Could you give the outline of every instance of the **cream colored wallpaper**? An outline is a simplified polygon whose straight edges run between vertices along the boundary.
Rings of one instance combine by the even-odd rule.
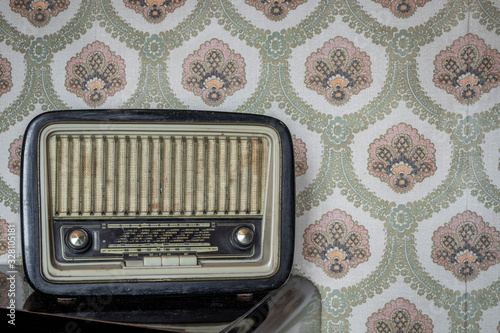
[[[7,262],[8,247],[6,241],[8,225],[20,229],[19,200],[20,153],[24,131],[31,118],[48,110],[108,108],[216,110],[264,114],[281,119],[290,129],[294,137],[296,181],[296,231],[294,273],[310,278],[322,295],[322,332],[500,332],[500,308],[500,2],[484,0],[205,0],[85,0],[6,0],[0,2],[0,149],[0,263]],[[304,332],[313,332],[315,327],[304,327]],[[0,304],[6,300],[6,295],[0,295]]]

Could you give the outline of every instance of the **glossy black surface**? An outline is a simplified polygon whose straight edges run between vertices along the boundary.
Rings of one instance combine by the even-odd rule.
[[[169,332],[215,332],[234,333],[267,332],[286,333],[299,332],[315,333],[320,331],[321,303],[319,292],[310,281],[302,277],[292,275],[284,285],[270,293],[258,293],[250,295],[227,295],[197,297],[185,296],[181,297],[165,296],[142,297],[93,296],[62,299],[32,291],[23,280],[22,271],[16,275],[16,326],[7,325],[7,319],[0,322],[1,327],[7,327],[10,331],[35,332],[94,332],[115,328],[125,332],[151,331],[152,328],[160,328]],[[5,319],[11,310],[5,308],[8,302],[1,306],[0,315]],[[7,295],[8,283],[0,283],[0,294]],[[5,274],[5,267],[0,267],[0,282],[10,274]],[[135,326],[122,326],[126,324]]]

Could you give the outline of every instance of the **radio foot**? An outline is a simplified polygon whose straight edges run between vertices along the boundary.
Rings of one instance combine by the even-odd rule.
[[[249,302],[253,300],[254,296],[254,294],[252,293],[247,293],[243,294],[237,294],[236,297],[238,301],[240,301]]]

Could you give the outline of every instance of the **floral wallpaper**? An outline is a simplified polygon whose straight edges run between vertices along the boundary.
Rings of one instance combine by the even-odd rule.
[[[296,232],[294,273],[310,278],[322,294],[321,332],[500,332],[500,3],[492,0],[176,0],[8,0],[0,2],[0,138],[2,145],[0,183],[0,263],[7,262],[5,236],[8,225],[20,228],[19,197],[20,154],[24,130],[29,121],[43,111],[86,108],[181,109],[216,110],[273,115],[288,125],[293,135],[296,182]],[[303,332],[315,331],[310,325]]]

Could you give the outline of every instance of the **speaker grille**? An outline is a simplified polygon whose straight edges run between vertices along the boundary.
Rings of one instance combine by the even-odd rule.
[[[80,216],[88,217],[93,216],[212,215],[261,215],[265,197],[266,181],[269,165],[269,141],[263,136],[231,136],[225,135],[211,136],[175,135],[84,135],[54,134],[48,140],[49,171],[52,214],[60,218]]]

